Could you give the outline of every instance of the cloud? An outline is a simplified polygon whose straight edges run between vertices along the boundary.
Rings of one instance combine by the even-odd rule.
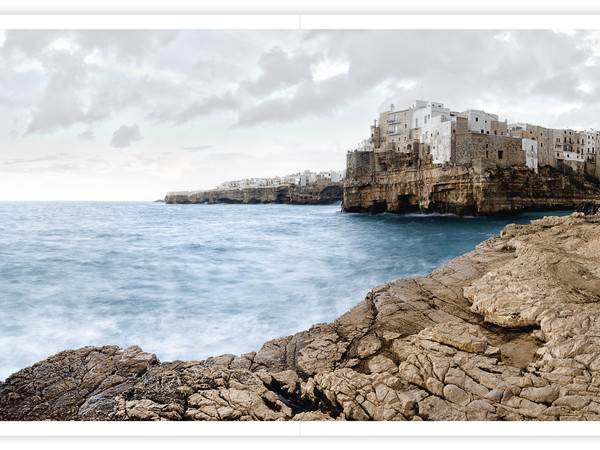
[[[87,129],[87,130],[79,134],[78,137],[79,138],[82,140],[87,141],[93,140],[95,136],[94,131],[90,129]]]
[[[307,32],[302,44],[306,54],[301,57],[301,49],[283,50],[279,48],[266,51],[260,59],[261,76],[255,81],[240,83],[240,97],[247,99],[236,123],[242,126],[253,126],[265,123],[289,123],[309,117],[334,117],[337,111],[369,96],[381,99],[381,105],[409,105],[417,98],[437,100],[457,109],[478,108],[483,105],[511,109],[516,112],[525,99],[532,103],[552,98],[560,102],[600,101],[591,93],[599,93],[599,79],[592,76],[589,65],[597,42],[589,38],[587,48],[581,43],[586,41],[586,31],[568,35],[547,30],[344,30]],[[344,69],[331,78],[321,80],[303,75],[303,68],[311,63],[314,70],[327,63],[322,61],[334,61]],[[286,95],[272,97],[275,91],[287,88]],[[585,90],[578,89],[583,83]]]
[[[241,99],[232,93],[226,93],[223,95],[213,95],[197,100],[191,100],[182,110],[169,115],[168,118],[178,124],[182,124],[199,117],[207,116],[214,112],[224,110],[237,110],[242,104]],[[165,115],[161,116],[164,120]]]
[[[184,147],[184,150],[193,151],[193,152],[198,151],[204,151],[210,149],[214,147],[213,145],[201,145],[199,146],[192,146]]]
[[[5,77],[0,72],[0,104],[27,108],[30,118],[25,134],[49,133],[76,125],[95,126],[127,110],[145,111],[147,119],[160,123],[181,125],[222,113],[227,126],[253,127],[265,124],[289,124],[311,118],[335,119],[339,113],[363,100],[386,107],[391,103],[404,106],[419,98],[441,101],[456,110],[485,107],[492,112],[516,114],[524,110],[524,99],[533,106],[551,98],[554,102],[590,104],[600,107],[600,79],[597,75],[600,56],[598,33],[580,31],[570,34],[541,30],[341,30],[259,32],[127,30],[8,30],[0,53],[0,63],[9,68]],[[226,55],[236,55],[221,64]],[[210,38],[211,45],[201,45]]]
[[[30,158],[16,158],[5,160],[0,160],[0,171],[5,171],[11,173],[25,173],[29,172],[42,173],[65,173],[77,171],[81,168],[81,164],[69,155],[63,153],[59,154]]]
[[[2,85],[6,84],[11,104],[29,109],[30,120],[24,134],[49,133],[78,124],[95,124],[113,116],[128,107],[144,107],[144,98],[154,98],[150,91],[138,92],[135,81],[163,76],[165,72],[145,62],[175,40],[180,32],[155,30],[8,30],[5,34],[5,43],[0,48],[0,64],[5,68],[0,73],[0,98],[5,98]],[[170,90],[163,86],[153,93]]]
[[[241,86],[243,91],[255,96],[268,95],[273,92],[296,85],[303,81],[308,80],[312,78],[311,65],[314,61],[314,58],[301,51],[295,54],[289,54],[279,47],[277,45],[259,57],[258,65],[261,70],[261,74],[256,80],[245,82]]]
[[[61,127],[67,127],[75,123],[84,121],[87,114],[82,97],[77,92],[85,81],[87,74],[81,61],[67,53],[62,53],[59,55],[46,61],[45,65],[48,75],[48,82],[43,94],[33,107],[31,111],[31,120],[25,134],[31,134],[37,132],[49,132]]]
[[[144,138],[141,136],[139,128],[137,124],[133,124],[135,125],[127,126],[123,125],[113,133],[110,144],[116,148],[125,148],[130,146],[134,144]]]

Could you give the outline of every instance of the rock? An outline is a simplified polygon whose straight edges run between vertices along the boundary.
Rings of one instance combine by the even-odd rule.
[[[586,215],[594,215],[600,213],[600,202],[598,201],[586,201],[588,202],[583,202],[576,205],[575,207],[575,211],[584,213]]]
[[[600,185],[597,180],[590,180],[582,173],[572,173],[548,166],[540,167],[536,173],[523,166],[504,167],[481,167],[456,164],[433,164],[424,159],[419,159],[417,154],[408,154],[393,151],[377,153],[369,152],[363,156],[371,161],[364,161],[359,170],[348,170],[345,182],[342,209],[346,212],[381,213],[386,212],[401,213],[414,211],[447,213],[469,215],[507,213],[531,210],[555,210],[559,204],[562,208],[574,207],[584,202],[593,202],[600,197]],[[347,158],[362,157],[351,152]],[[587,207],[586,211],[592,214],[595,209]]]
[[[481,421],[498,420],[496,413],[495,415],[496,410],[493,406],[486,402],[482,400],[474,400],[467,405],[465,409],[467,420],[474,421]]]
[[[202,191],[195,191],[184,193],[168,193],[163,201],[168,204],[237,204],[274,203],[303,205],[310,204],[330,204],[343,200],[343,183],[326,182],[326,180],[320,180],[316,183],[305,186],[286,185],[267,187],[232,189],[217,189]]]
[[[463,390],[457,386],[452,384],[449,384],[444,387],[443,392],[444,397],[449,401],[456,404],[460,405],[465,406],[471,402],[471,396],[469,395]]]
[[[364,300],[331,324],[318,324],[303,332],[266,342],[258,352],[241,355],[221,355],[201,361],[164,362],[136,347],[89,347],[61,352],[12,375],[0,387],[0,420],[12,420],[600,420],[600,217],[578,213],[565,217],[549,217],[524,225],[509,225],[497,236],[425,277],[399,280],[373,289]]]
[[[543,387],[532,387],[526,388],[522,390],[520,396],[524,398],[528,399],[534,402],[541,403],[551,404],[558,398],[560,390],[555,386],[545,386]]]

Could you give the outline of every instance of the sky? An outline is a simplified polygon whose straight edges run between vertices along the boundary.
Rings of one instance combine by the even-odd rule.
[[[224,181],[250,177],[272,177],[307,170],[343,170],[347,151],[370,135],[369,125],[392,103],[400,110],[418,99],[441,102],[452,110],[483,109],[511,122],[527,122],[555,128],[600,129],[600,31],[581,30],[91,30],[0,30],[0,200],[157,200],[170,191],[209,189]]]

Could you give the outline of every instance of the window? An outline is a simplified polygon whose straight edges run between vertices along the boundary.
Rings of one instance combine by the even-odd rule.
[[[478,122],[478,118],[476,116],[475,121]]]
[[[498,152],[498,159],[503,159],[503,152],[504,151],[500,150]]]
[[[494,130],[494,134],[497,135],[497,130]]]
[[[485,148],[488,148],[490,146],[487,144],[485,144]]]
[[[486,158],[489,159],[489,151],[486,151]]]
[[[482,135],[484,132],[484,130],[482,128],[481,131]]]

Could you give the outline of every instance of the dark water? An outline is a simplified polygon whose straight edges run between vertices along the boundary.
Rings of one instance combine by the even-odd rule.
[[[362,300],[371,287],[400,278],[425,274],[468,251],[487,238],[498,233],[509,222],[525,223],[548,214],[538,213],[505,218],[459,218],[451,216],[401,215],[360,215],[339,213],[339,205],[321,206],[259,205],[167,205],[160,203],[113,202],[0,202],[0,379],[61,350],[89,345],[139,345],[146,351],[156,353],[160,360],[203,359],[212,355],[257,351],[265,341],[305,329],[314,323],[331,321]]]

